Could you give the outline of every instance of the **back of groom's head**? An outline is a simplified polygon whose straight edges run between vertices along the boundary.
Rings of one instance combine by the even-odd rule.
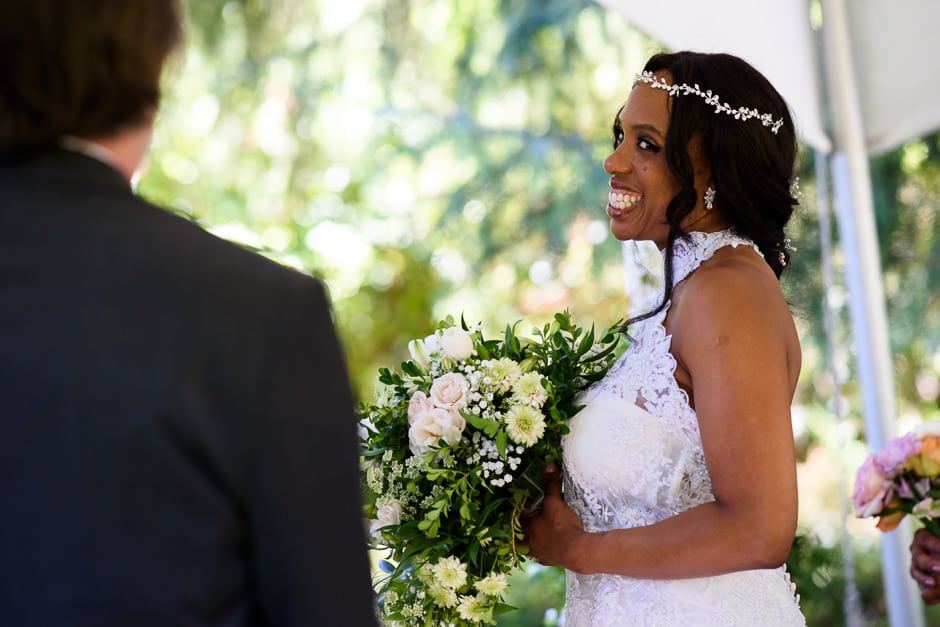
[[[106,137],[138,124],[152,115],[159,101],[161,77],[165,61],[182,39],[181,15],[178,0],[1,0],[0,5],[0,160],[52,144],[65,134],[88,138]]]

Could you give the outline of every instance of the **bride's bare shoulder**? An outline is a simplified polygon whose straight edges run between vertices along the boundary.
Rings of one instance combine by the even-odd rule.
[[[673,300],[673,307],[669,315],[673,333],[680,332],[687,327],[703,330],[708,327],[727,330],[746,328],[752,324],[763,327],[781,325],[792,326],[792,320],[776,276],[760,254],[750,247],[740,246],[721,248],[676,288]]]

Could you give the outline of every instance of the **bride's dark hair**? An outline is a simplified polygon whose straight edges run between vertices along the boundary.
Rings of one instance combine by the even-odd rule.
[[[681,187],[667,207],[665,217],[670,229],[665,249],[663,297],[654,309],[627,321],[624,327],[657,314],[668,305],[673,287],[673,252],[676,239],[688,237],[681,225],[705,190],[696,190],[688,145],[694,136],[701,135],[703,153],[710,165],[716,193],[715,204],[736,232],[753,240],[778,278],[789,261],[784,229],[798,203],[790,188],[797,151],[794,126],[786,102],[765,77],[745,61],[730,54],[710,54],[685,51],[653,55],[645,65],[644,72],[669,71],[671,84],[698,85],[703,91],[709,90],[733,108],[746,107],[784,121],[776,133],[756,119],[741,120],[719,111],[694,94],[670,97],[670,118],[665,140],[665,161]]]

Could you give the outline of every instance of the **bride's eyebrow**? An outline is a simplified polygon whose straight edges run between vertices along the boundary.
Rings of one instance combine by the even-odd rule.
[[[652,125],[648,124],[635,124],[630,127],[635,131],[646,131],[657,135],[660,139],[665,140],[665,135],[658,128]]]

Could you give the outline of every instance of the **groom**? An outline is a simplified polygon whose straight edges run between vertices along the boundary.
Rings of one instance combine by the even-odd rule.
[[[153,126],[163,65],[182,35],[176,0],[4,0],[0,5],[0,565],[0,623],[13,626],[319,626],[375,625],[360,506],[353,403],[324,291],[318,282],[213,237],[193,225],[135,197],[128,182],[147,150]]]

